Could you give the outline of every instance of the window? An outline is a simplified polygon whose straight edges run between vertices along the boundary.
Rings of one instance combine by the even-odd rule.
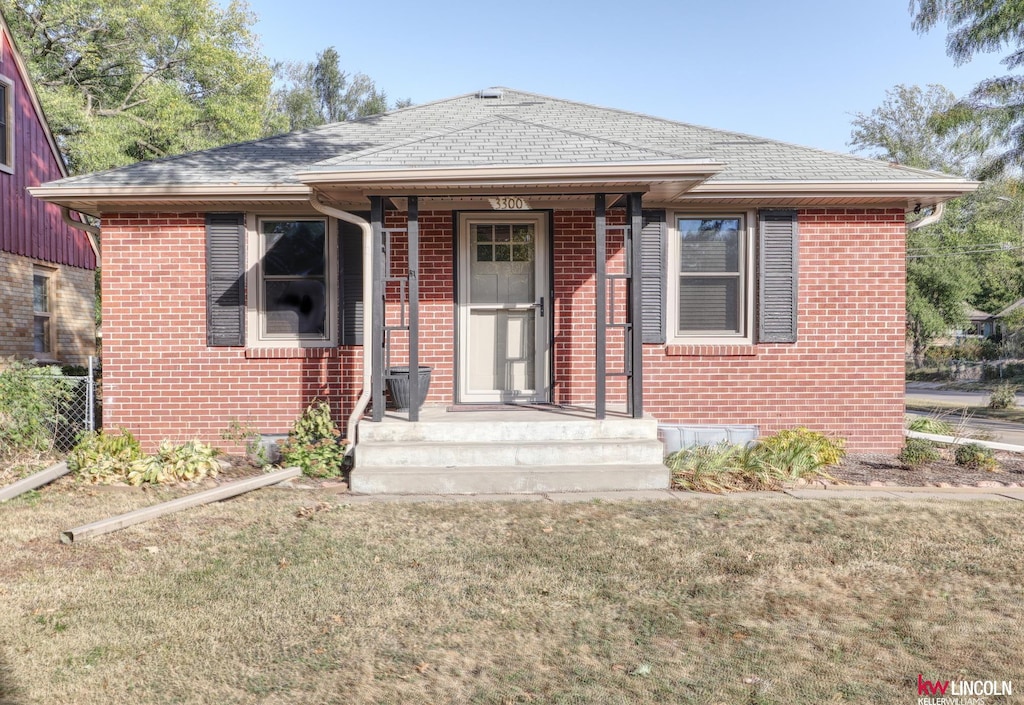
[[[743,342],[751,340],[750,324],[753,300],[751,243],[752,235],[747,224],[753,220],[748,214],[677,215],[670,246],[669,332],[679,342]]]
[[[0,170],[9,172],[13,170],[14,164],[13,86],[10,81],[0,75]]]
[[[37,358],[53,359],[55,355],[55,323],[53,313],[54,308],[52,271],[36,268],[33,273],[33,335],[34,353]]]
[[[271,347],[284,344],[305,347],[321,347],[335,344],[337,311],[335,238],[325,219],[288,219],[262,218],[257,220],[255,232],[250,234],[250,250],[259,260],[250,264],[250,271],[255,273],[256,281],[250,280],[249,293],[250,310],[249,343],[255,347]]]

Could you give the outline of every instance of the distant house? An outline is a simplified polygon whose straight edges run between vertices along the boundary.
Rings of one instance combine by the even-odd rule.
[[[82,364],[95,352],[94,273],[97,261],[87,234],[64,221],[60,207],[32,197],[26,189],[68,175],[6,21],[0,13],[0,357],[34,358],[41,361]]]
[[[967,333],[970,335],[980,336],[986,338],[991,338],[996,334],[997,330],[998,315],[996,315],[976,309],[966,304],[964,306],[968,309],[969,327]]]
[[[265,433],[283,433],[313,398],[327,399],[345,417],[356,444],[352,488],[363,491],[513,491],[667,486],[656,425],[701,438],[726,437],[739,426],[768,433],[800,424],[845,437],[850,450],[894,452],[903,441],[906,213],[971,192],[978,184],[952,176],[498,87],[353,121],[47,183],[33,192],[43,200],[100,217],[104,250],[104,424],[131,429],[150,448],[164,438],[199,437],[215,441],[231,419],[243,419]],[[387,411],[384,387],[418,365],[431,368],[431,382],[422,411]],[[427,382],[412,374],[409,394]]]

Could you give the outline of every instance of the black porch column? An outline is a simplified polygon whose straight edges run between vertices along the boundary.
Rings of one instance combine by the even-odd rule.
[[[372,309],[372,372],[371,388],[372,392],[372,420],[379,422],[384,418],[384,370],[385,276],[386,267],[383,234],[383,199],[379,196],[370,196],[373,258],[372,269],[373,284]]]
[[[419,367],[419,281],[418,276],[419,254],[418,207],[418,197],[409,195],[407,211],[408,269],[409,315],[408,327],[409,343],[409,394],[410,398],[409,421],[418,421],[419,413],[420,384]]]
[[[606,350],[607,326],[606,271],[607,267],[606,248],[606,198],[604,194],[595,194],[595,201],[595,325],[595,418],[599,420],[606,418]]]
[[[643,315],[641,274],[642,240],[641,235],[643,227],[642,208],[642,193],[631,193],[627,200],[628,265],[629,281],[629,304],[630,336],[628,342],[629,348],[626,352],[630,374],[628,378],[628,413],[634,418],[643,418],[643,341],[642,330]]]

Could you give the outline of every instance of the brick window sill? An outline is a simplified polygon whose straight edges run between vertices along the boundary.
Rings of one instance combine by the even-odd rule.
[[[721,345],[666,345],[665,356],[716,357],[756,357],[758,353],[758,346],[748,344]]]
[[[340,356],[340,349],[336,347],[330,348],[245,348],[245,359],[316,359],[335,358]]]

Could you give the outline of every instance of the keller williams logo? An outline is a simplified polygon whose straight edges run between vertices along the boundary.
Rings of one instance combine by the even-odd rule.
[[[940,680],[932,681],[924,679],[923,674],[919,674],[917,684],[918,702],[927,705],[986,705],[985,697],[1000,696],[1009,696],[1013,694],[1013,681],[976,680],[972,681],[960,681]],[[968,700],[961,699],[962,695],[972,698]],[[921,696],[933,696],[932,698]]]

